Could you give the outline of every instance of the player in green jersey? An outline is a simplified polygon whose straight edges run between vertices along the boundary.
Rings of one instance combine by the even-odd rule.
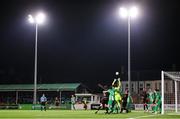
[[[151,106],[152,111],[154,111],[154,106],[153,101],[154,103],[154,96],[155,98],[154,94],[151,89],[149,89],[148,94],[149,104],[148,102],[148,106],[149,110]]]
[[[111,87],[110,90],[109,88],[107,92],[109,93],[109,98],[108,103],[109,113],[112,113],[113,112],[114,104],[114,98],[115,92],[114,94],[115,90],[114,87]]]
[[[155,105],[155,109],[154,110],[156,115],[158,111],[161,113],[161,97],[160,93],[158,89],[156,89],[155,92],[155,103],[154,101]]]

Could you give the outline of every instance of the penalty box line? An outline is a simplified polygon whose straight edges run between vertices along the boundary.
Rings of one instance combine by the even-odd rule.
[[[140,116],[132,118],[125,118],[128,119],[136,119],[141,118],[154,116],[159,116],[157,115],[147,115],[143,116]]]

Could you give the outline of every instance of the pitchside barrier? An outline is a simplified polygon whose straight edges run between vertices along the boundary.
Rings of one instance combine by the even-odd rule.
[[[71,105],[69,104],[61,104],[60,106],[50,105],[46,105],[46,109],[53,110],[58,110],[56,109],[65,110],[70,110],[71,109]],[[35,104],[37,105],[32,105],[32,110],[40,110],[41,109],[41,105],[39,104]]]
[[[33,104],[32,106],[32,110],[40,110],[41,109],[41,105],[39,104]],[[47,104],[46,106],[47,110],[49,106]]]
[[[7,105],[0,105],[0,109],[19,109],[19,105],[13,104],[15,105],[11,105],[5,104]]]
[[[17,105],[0,105],[0,109],[14,109],[29,110],[40,110],[40,105],[38,104],[39,105],[27,104],[21,104]],[[47,105],[47,109],[53,110],[54,108],[54,110],[58,109],[63,110],[69,110],[71,109],[71,105],[69,104],[70,105],[64,104],[63,104],[59,106],[49,105]],[[142,110],[144,109],[143,104],[135,104],[132,106],[132,110],[134,108],[136,110]],[[170,110],[174,110],[175,108],[175,104],[166,104],[165,103],[164,108]],[[99,108],[98,107],[101,105],[99,104],[90,104],[92,105],[88,108],[92,110]],[[81,107],[76,106],[76,109],[83,109],[83,105],[78,105]],[[180,108],[180,104],[178,104],[177,107]]]
[[[164,107],[165,108],[168,110],[175,110],[175,104],[165,104]],[[142,104],[134,104],[135,106],[135,110],[143,110],[144,109],[144,105]],[[180,104],[178,104],[178,108],[180,108]]]
[[[40,110],[41,109],[41,105],[39,104],[33,105],[35,104],[16,104],[18,105],[14,104],[15,105],[2,104],[4,105],[0,105],[0,110],[3,109],[13,109],[28,110]],[[47,111],[48,110],[59,110],[57,109],[62,110],[70,110],[71,108],[71,104],[61,104],[60,106],[56,106],[52,104],[49,105],[48,103],[46,106]]]
[[[100,104],[91,104],[91,110],[97,110],[99,108]]]
[[[99,108],[100,104],[96,104],[92,103],[94,104],[87,104],[87,109],[92,110],[97,110]],[[84,104],[77,104],[76,103],[75,108],[79,110],[83,110],[84,108]],[[132,110],[135,110],[135,105],[134,104],[130,104],[128,108]],[[73,107],[70,108],[73,110]]]
[[[59,106],[51,105],[50,104],[48,108],[51,110],[59,110],[57,109],[64,110],[71,110],[71,104],[62,104]]]

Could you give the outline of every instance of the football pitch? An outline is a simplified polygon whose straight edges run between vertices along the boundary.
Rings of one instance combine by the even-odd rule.
[[[73,111],[69,110],[49,110],[45,111],[35,110],[0,110],[0,119],[180,119],[180,115],[171,113],[163,115],[157,114],[157,115],[149,113],[145,113],[141,111],[133,111],[127,114],[126,113],[120,114],[104,114],[104,111],[100,110],[98,114],[94,114],[95,111],[89,110],[88,111],[82,110],[81,111],[77,110]]]

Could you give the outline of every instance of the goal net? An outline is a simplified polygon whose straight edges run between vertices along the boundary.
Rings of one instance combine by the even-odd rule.
[[[162,111],[161,113],[163,114],[169,112],[180,112],[180,72],[171,72],[161,71],[161,85],[162,101]]]

